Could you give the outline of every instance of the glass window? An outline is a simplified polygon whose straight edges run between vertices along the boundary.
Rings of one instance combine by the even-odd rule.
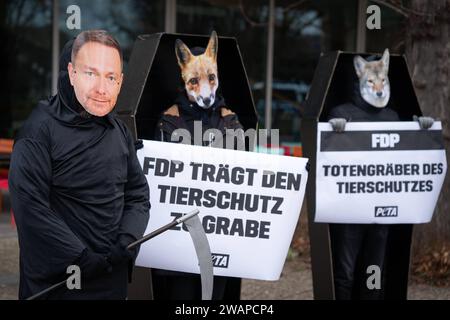
[[[6,72],[7,80],[1,85],[0,122],[0,138],[12,138],[15,134],[38,101],[51,94],[51,1],[23,0],[16,1],[2,1],[0,5],[0,12],[5,13],[1,18],[2,41],[1,58],[2,67],[1,71]]]
[[[81,18],[81,30],[96,29],[104,29],[113,35],[118,41],[123,51],[124,57],[125,67],[131,53],[133,44],[139,34],[148,34],[160,32],[164,31],[164,23],[165,1],[161,0],[153,1],[117,0],[103,1],[81,0],[60,0],[60,15],[61,47],[69,40],[79,34],[80,30],[71,30],[67,28],[66,22],[70,14],[65,13],[69,5],[76,5],[80,8]]]
[[[336,50],[352,51],[355,47],[356,41],[356,24],[357,0],[328,0],[320,1],[277,1],[275,12],[274,61],[272,109],[272,128],[280,129],[280,141],[285,154],[294,155],[301,141],[300,132],[303,107],[321,52],[326,52]],[[261,83],[255,95],[256,104],[260,115],[264,116],[264,89]]]
[[[405,47],[404,41],[406,32],[406,18],[399,13],[388,7],[369,1],[368,5],[375,4],[379,6],[381,10],[381,29],[374,29],[372,30],[366,29],[366,52],[382,53],[385,48],[389,48],[391,53],[404,53]]]

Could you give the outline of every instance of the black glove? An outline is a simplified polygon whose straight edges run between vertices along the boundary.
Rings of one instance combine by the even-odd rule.
[[[113,266],[123,264],[135,258],[137,254],[137,247],[128,251],[127,246],[136,240],[135,238],[127,234],[120,234],[117,243],[110,247],[110,253],[108,257],[108,260]]]
[[[76,264],[80,267],[81,273],[81,277],[85,279],[92,279],[112,271],[111,270],[111,264],[107,261],[106,257],[100,254],[94,252],[86,248],[82,253]]]
[[[425,130],[430,128],[433,124],[434,123],[434,119],[431,117],[426,117],[422,116],[418,117],[415,115],[414,114],[413,119],[414,121],[418,121],[421,129],[425,129]]]
[[[136,151],[143,148],[144,147],[143,140],[139,139],[134,142],[135,150]]]
[[[343,132],[345,131],[345,127],[347,122],[346,119],[342,118],[333,118],[328,121],[331,125],[334,132]]]

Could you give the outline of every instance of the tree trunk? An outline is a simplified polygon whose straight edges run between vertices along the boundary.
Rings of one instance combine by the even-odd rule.
[[[429,116],[442,121],[444,141],[448,161],[450,157],[450,33],[450,0],[411,0],[408,21],[408,32],[406,38],[406,55],[420,105],[424,116]],[[450,244],[450,183],[449,170],[446,177],[431,223],[415,227],[413,242],[414,254],[422,254],[430,250],[439,250],[446,244]]]

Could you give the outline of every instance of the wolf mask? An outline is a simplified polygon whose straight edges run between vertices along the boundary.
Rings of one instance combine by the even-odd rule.
[[[389,50],[386,48],[381,59],[376,61],[367,61],[360,56],[356,56],[354,59],[354,65],[359,81],[359,86],[361,95],[364,100],[371,105],[377,108],[383,108],[388,104],[390,97],[390,85],[388,77],[389,65]]]

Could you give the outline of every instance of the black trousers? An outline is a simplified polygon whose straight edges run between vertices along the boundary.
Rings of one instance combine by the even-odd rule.
[[[389,231],[389,225],[373,224],[330,224],[330,232],[333,262],[333,267],[335,291],[336,300],[351,300],[349,299],[374,300],[383,299],[383,289],[384,285],[381,281],[381,289],[369,289],[367,285],[367,280],[370,275],[366,273],[367,267],[371,265],[375,265],[379,267],[383,276],[386,248]]]
[[[152,269],[152,273],[153,295],[155,300],[201,300],[201,280],[200,275],[196,274],[155,269]],[[240,300],[241,280],[242,279],[238,278],[219,276],[214,276],[213,291],[212,300]]]

